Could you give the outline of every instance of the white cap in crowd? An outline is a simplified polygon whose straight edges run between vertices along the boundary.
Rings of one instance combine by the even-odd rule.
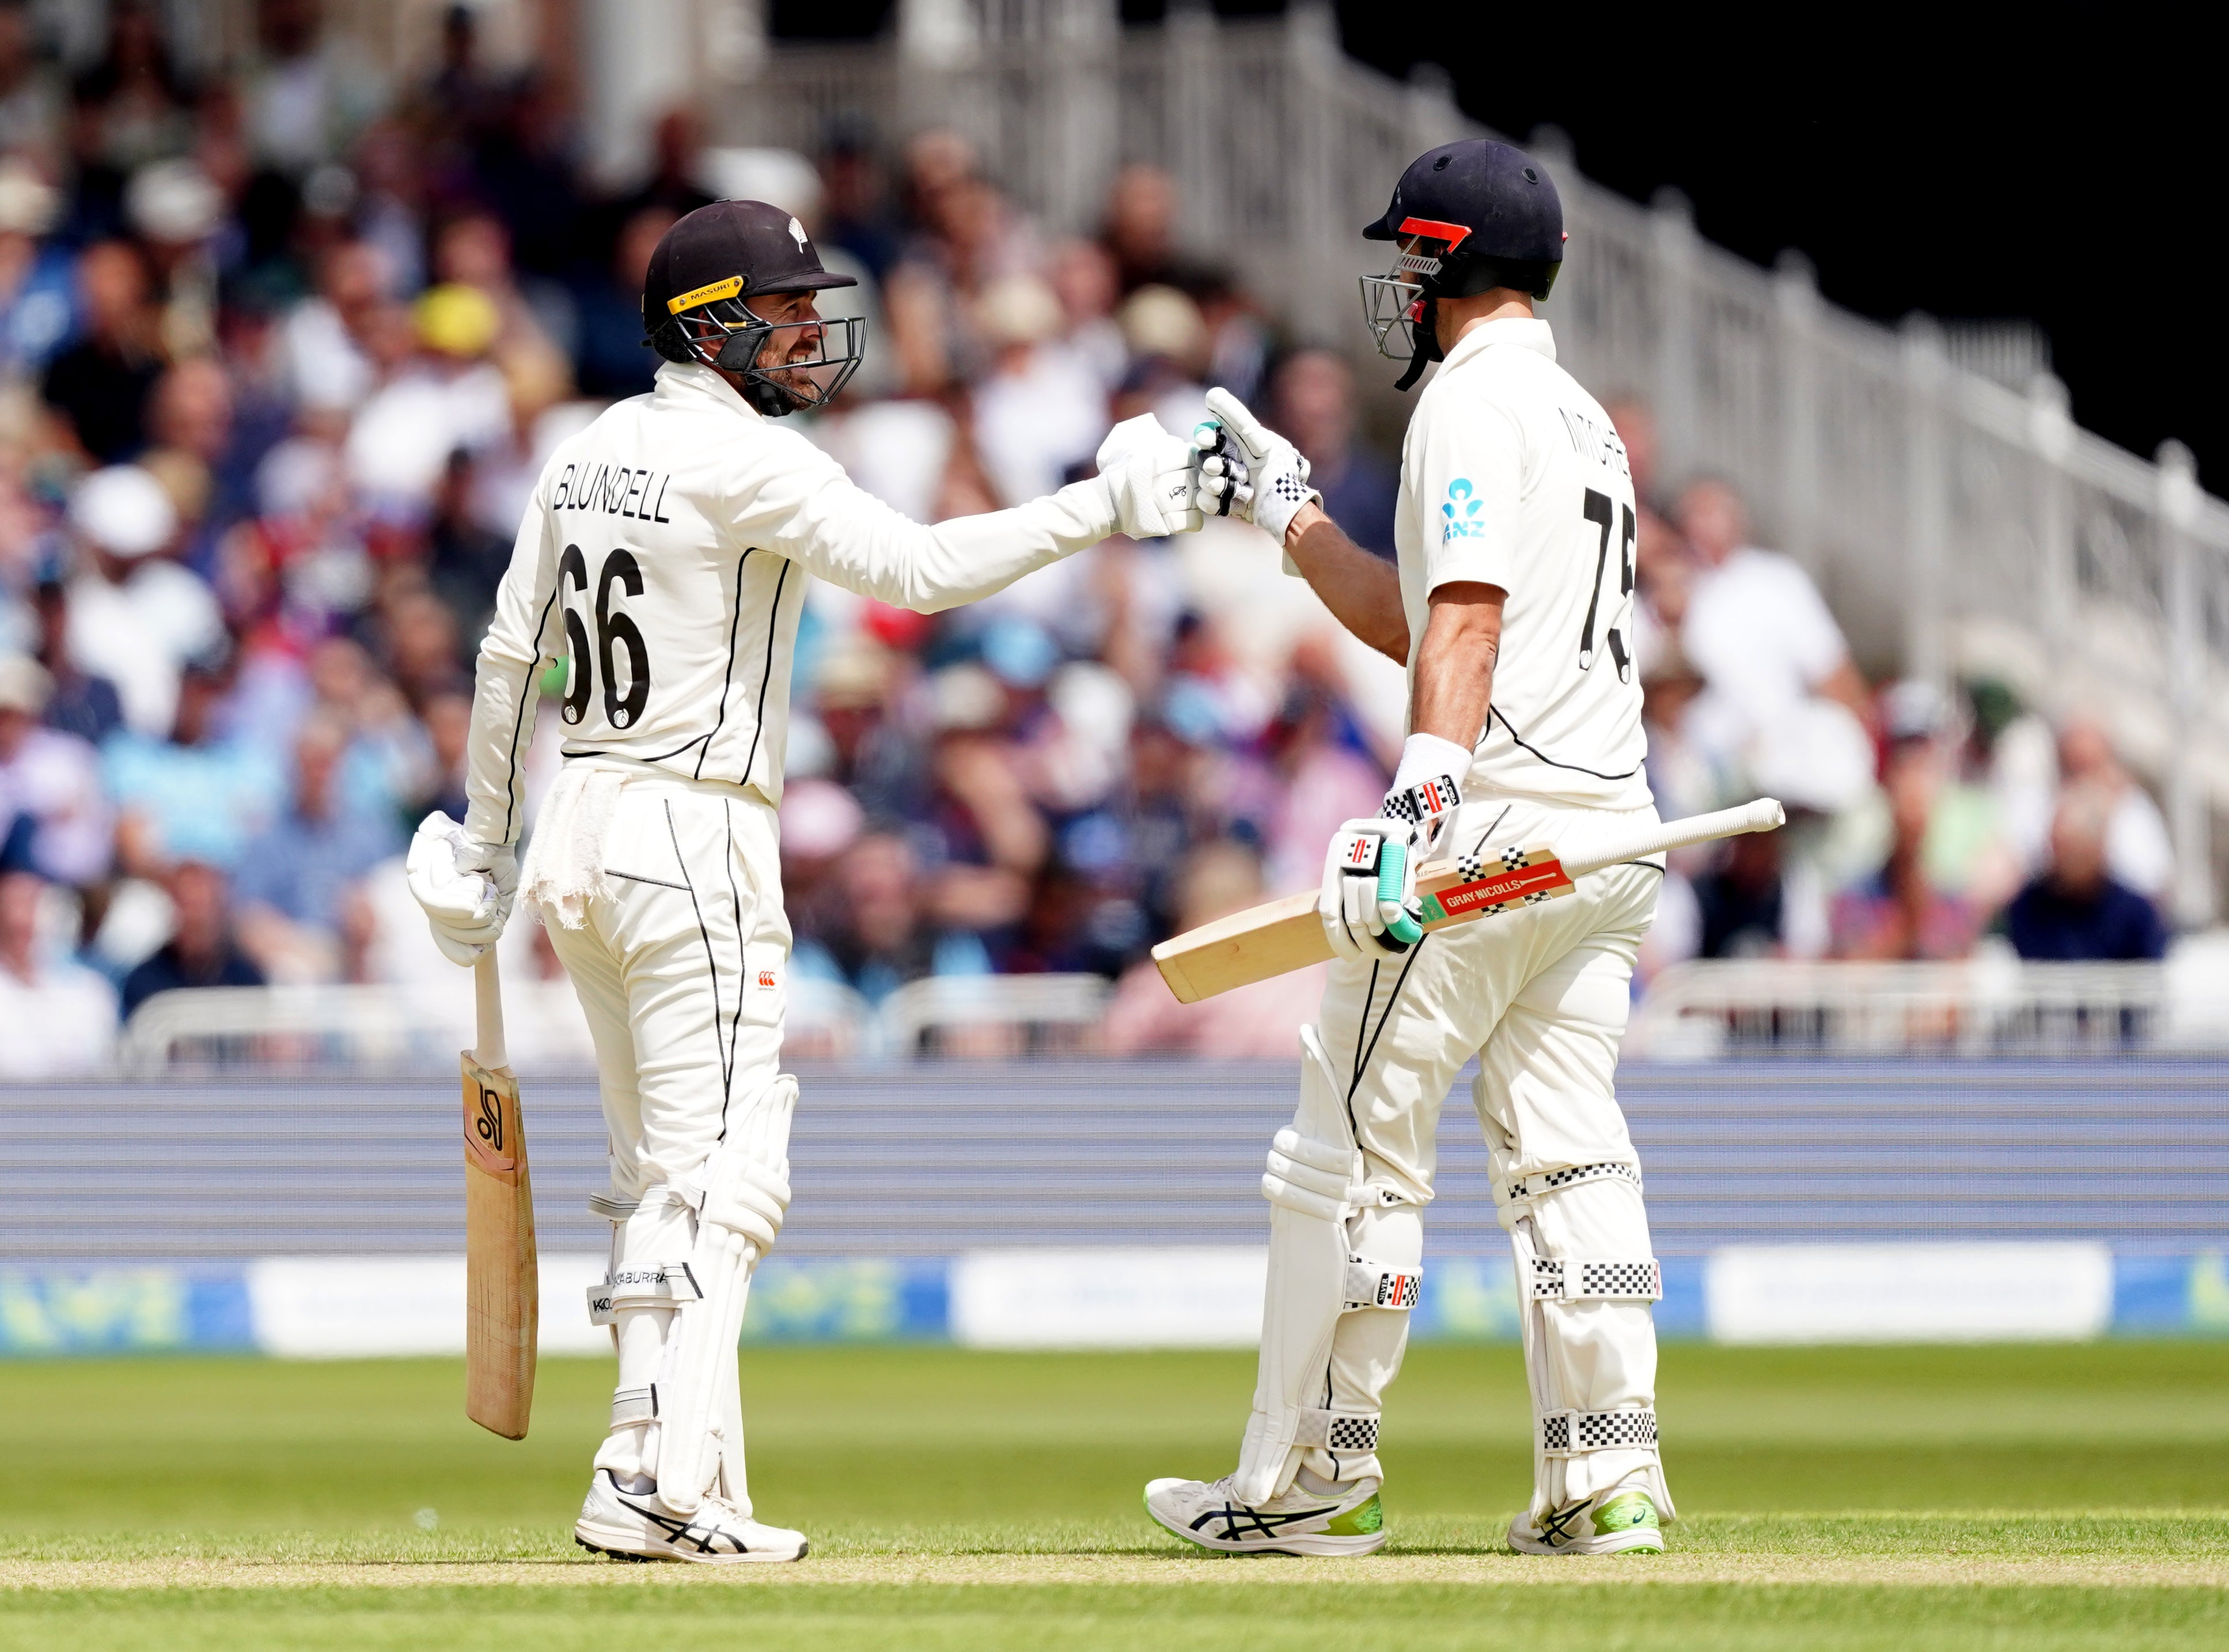
[[[151,473],[137,465],[118,465],[95,472],[80,483],[68,502],[68,518],[76,531],[96,547],[122,560],[137,560],[166,547],[177,531],[177,512],[167,493]]]

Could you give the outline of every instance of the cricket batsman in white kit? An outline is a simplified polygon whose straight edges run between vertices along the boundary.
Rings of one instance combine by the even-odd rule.
[[[1235,1473],[1213,1483],[1159,1479],[1146,1488],[1148,1512],[1180,1537],[1219,1551],[1363,1555],[1384,1543],[1378,1450],[1382,1395],[1400,1366],[1418,1282],[1440,1104],[1462,1066],[1479,1057],[1473,1100],[1489,1147],[1496,1211],[1513,1247],[1534,1431],[1533,1496],[1507,1534],[1514,1549],[1540,1555],[1662,1549],[1660,1523],[1673,1514],[1658,1456],[1652,1303],[1661,1296],[1637,1163],[1612,1083],[1637,950],[1654,916],[1661,866],[1623,864],[1580,879],[1573,896],[1424,936],[1411,901],[1380,899],[1380,856],[1402,853],[1410,894],[1418,862],[1656,820],[1642,765],[1641,697],[1629,646],[1636,514],[1627,458],[1603,409],[1558,363],[1550,326],[1533,313],[1558,273],[1564,238],[1559,198],[1544,168],[1507,144],[1473,139],[1433,150],[1410,166],[1368,237],[1398,247],[1390,275],[1364,280],[1365,304],[1383,353],[1409,357],[1404,391],[1436,360],[1406,434],[1397,523],[1397,569],[1358,549],[1320,509],[1299,453],[1224,392],[1210,393],[1226,440],[1203,464],[1202,504],[1263,527],[1348,629],[1409,668],[1410,735],[1378,818],[1347,821],[1328,845],[1318,910],[1335,956],[1318,1025],[1304,1031],[1300,1104],[1269,1154],[1269,1257],[1258,1385]]]
[[[1198,454],[1147,416],[1118,427],[1100,453],[1100,474],[1015,509],[922,527],[858,488],[835,461],[778,419],[832,400],[863,359],[863,324],[818,317],[815,294],[852,280],[825,270],[797,219],[761,202],[720,202],[679,220],[653,253],[642,299],[648,341],[663,358],[652,392],[616,404],[554,453],[535,488],[478,662],[465,822],[430,816],[413,842],[410,881],[447,956],[467,965],[501,933],[517,888],[540,910],[593,1029],[610,1146],[610,1191],[591,1203],[613,1226],[609,1276],[588,1307],[613,1332],[619,1369],[610,1424],[575,1533],[582,1546],[621,1557],[725,1563],[797,1559],[806,1539],[755,1520],[745,1472],[736,1348],[751,1272],[776,1241],[789,1199],[787,1145],[798,1084],[779,1069],[791,938],[780,887],[777,835],[793,650],[808,574],[903,607],[930,612],[983,596],[1117,531],[1144,538],[1198,526]],[[543,804],[524,868],[514,855],[524,821],[521,773],[543,672],[563,663],[563,768]]]

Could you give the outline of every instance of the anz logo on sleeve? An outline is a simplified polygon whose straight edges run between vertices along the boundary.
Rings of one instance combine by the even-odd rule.
[[[1487,529],[1481,518],[1482,501],[1475,497],[1472,484],[1466,479],[1458,478],[1449,483],[1447,501],[1442,505],[1443,544],[1462,538],[1483,538]]]

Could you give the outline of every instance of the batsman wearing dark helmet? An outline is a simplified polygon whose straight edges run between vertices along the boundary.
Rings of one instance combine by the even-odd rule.
[[[587,1308],[612,1331],[619,1366],[610,1422],[575,1532],[584,1546],[622,1557],[725,1564],[799,1559],[804,1536],[755,1520],[746,1482],[736,1349],[751,1274],[778,1238],[789,1201],[787,1143],[799,1085],[780,1069],[791,934],[783,907],[777,833],[793,654],[808,575],[924,613],[976,599],[1116,532],[1149,538],[1198,526],[1197,453],[1147,416],[1116,427],[1099,452],[1099,474],[1014,509],[923,527],[868,495],[784,418],[833,400],[861,362],[864,325],[819,317],[815,295],[851,280],[825,269],[798,219],[764,202],[731,200],[699,209],[672,226],[653,253],[642,298],[647,342],[663,359],[652,392],[616,404],[553,453],[533,492],[479,659],[463,823],[430,815],[412,843],[409,881],[446,955],[468,965],[502,933],[517,889],[536,908],[581,1000],[594,1040],[609,1145],[609,1187],[590,1203],[613,1226],[609,1272]],[[515,859],[525,814],[521,771],[545,673],[562,681],[562,769],[542,803],[524,866]]]
[[[1652,1304],[1661,1295],[1635,1154],[1613,1087],[1636,952],[1654,916],[1661,866],[1620,865],[1579,880],[1575,896],[1424,935],[1415,891],[1416,864],[1654,821],[1629,638],[1636,517],[1628,460],[1603,409],[1558,363],[1551,326],[1538,317],[1564,256],[1561,204],[1545,169],[1510,145],[1470,139],[1435,149],[1410,165],[1367,238],[1395,244],[1391,270],[1363,280],[1365,315],[1382,352],[1404,361],[1404,391],[1436,362],[1405,435],[1393,567],[1355,546],[1323,512],[1299,453],[1224,391],[1209,393],[1219,429],[1203,427],[1202,508],[1248,518],[1270,535],[1345,626],[1409,670],[1409,732],[1394,781],[1376,817],[1345,822],[1327,846],[1317,910],[1335,957],[1317,1025],[1304,1029],[1299,1106],[1269,1153],[1269,1257],[1257,1389],[1235,1473],[1214,1482],[1157,1480],[1146,1488],[1148,1512],[1178,1534],[1215,1550],[1365,1555],[1385,1541],[1378,1447],[1383,1394],[1398,1370],[1422,1276],[1423,1207],[1432,1199],[1437,1115],[1454,1079],[1474,1057],[1474,1102],[1488,1146],[1498,1218],[1512,1240],[1532,1413],[1535,1484],[1507,1541],[1538,1555],[1659,1550],[1672,1507],[1658,1456]]]

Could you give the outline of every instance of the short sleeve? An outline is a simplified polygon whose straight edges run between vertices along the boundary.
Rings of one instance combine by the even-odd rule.
[[[1514,583],[1519,498],[1525,466],[1521,428],[1510,411],[1488,399],[1462,395],[1460,384],[1449,384],[1450,394],[1433,397],[1418,412],[1423,431],[1413,434],[1422,551],[1427,595],[1450,582],[1475,582],[1510,589]]]

